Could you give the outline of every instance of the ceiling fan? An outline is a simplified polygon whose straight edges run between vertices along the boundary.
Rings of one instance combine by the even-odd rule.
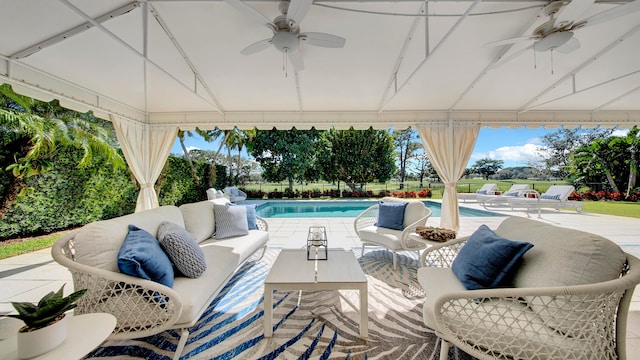
[[[543,9],[543,13],[547,16],[549,16],[549,20],[536,28],[531,35],[527,36],[506,39],[488,43],[487,46],[498,46],[511,44],[521,42],[530,42],[534,50],[540,52],[550,50],[556,50],[563,53],[568,53],[580,48],[580,43],[574,35],[574,30],[585,27],[612,20],[618,17],[640,10],[640,0],[635,0],[623,5],[615,7],[582,20],[581,17],[593,4],[596,0],[572,0],[566,4],[564,1],[554,1],[546,5]]]
[[[304,69],[304,62],[298,50],[301,41],[310,45],[331,48],[340,48],[344,47],[345,39],[341,37],[325,33],[313,32],[300,32],[300,23],[306,15],[314,0],[284,0],[279,3],[279,8],[281,15],[277,16],[273,21],[252,7],[240,0],[225,0],[225,2],[240,12],[252,17],[262,24],[267,26],[273,33],[273,37],[261,40],[241,50],[241,54],[250,55],[263,50],[271,46],[282,52],[291,62],[296,70],[300,71]]]

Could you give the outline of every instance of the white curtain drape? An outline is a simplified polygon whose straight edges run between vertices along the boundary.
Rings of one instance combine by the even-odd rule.
[[[127,162],[131,170],[141,187],[137,200],[135,212],[159,207],[159,205],[154,186],[166,161],[177,135],[178,129],[177,125],[158,125],[142,124],[137,122],[111,117],[117,136]]]
[[[440,227],[459,231],[459,212],[456,186],[457,180],[462,177],[474,147],[480,127],[480,124],[472,124],[456,125],[450,120],[448,125],[436,124],[437,125],[420,124],[416,126],[422,140],[423,146],[434,168],[444,183],[445,187],[442,202]]]

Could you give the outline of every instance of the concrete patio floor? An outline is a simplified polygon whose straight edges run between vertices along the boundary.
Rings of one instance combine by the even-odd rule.
[[[23,301],[36,302],[46,293],[57,290],[66,282],[65,295],[74,289],[70,273],[52,260],[49,248],[0,261],[0,315],[13,312],[11,301]],[[559,226],[595,233],[608,238],[620,245],[624,251],[640,258],[640,219],[636,219],[570,211],[543,210],[541,221]],[[362,246],[353,229],[353,218],[298,218],[294,219],[267,219],[270,235],[269,247],[298,248],[304,247],[309,225],[322,225],[326,227],[330,247],[349,249]],[[636,291],[632,301],[627,334],[627,354],[640,353],[640,291]],[[505,219],[501,216],[496,217],[461,217],[461,226],[459,236],[469,235],[483,223],[494,229]],[[16,331],[18,322],[14,319],[2,318],[0,322],[0,340],[9,337]],[[520,211],[493,211],[506,216],[527,216],[527,213]],[[476,203],[470,202],[459,204],[467,208],[484,209]],[[439,226],[440,218],[433,217],[428,220],[427,225]],[[530,212],[531,219],[537,219],[537,213]]]

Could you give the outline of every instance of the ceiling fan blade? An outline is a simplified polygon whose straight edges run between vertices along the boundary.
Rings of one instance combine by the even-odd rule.
[[[295,23],[299,24],[308,12],[314,0],[291,0],[287,13],[287,19],[295,21]]]
[[[256,53],[265,49],[268,48],[271,44],[272,39],[268,37],[268,39],[261,40],[253,44],[252,44],[240,51],[241,54],[246,55],[250,55]]]
[[[289,59],[296,71],[300,71],[304,70],[304,62],[301,55],[299,51],[295,50],[296,51],[287,52],[288,57]]]
[[[490,42],[485,44],[484,47],[499,46],[506,45],[518,42],[525,41],[530,41],[535,40],[539,37],[535,36],[528,35],[528,36],[515,37],[513,38],[506,39]]]
[[[305,42],[310,45],[329,48],[340,48],[344,47],[346,39],[338,36],[325,33],[311,32],[300,33],[299,38]]]
[[[565,6],[559,10],[555,19],[554,23],[554,27],[563,27],[571,24],[579,20],[579,19],[593,4],[596,0],[571,0],[568,5]]]
[[[253,19],[261,24],[265,25],[272,29],[276,28],[275,27],[271,20],[261,13],[252,7],[240,0],[224,0],[226,3],[241,13],[253,18]]]
[[[594,15],[586,19],[587,25],[592,25],[600,23],[611,20],[618,17],[640,10],[640,0],[636,0],[626,4],[618,6]]]
[[[580,48],[580,43],[578,39],[577,40],[575,36],[571,38],[571,39],[561,46],[558,47],[553,51],[557,51],[564,54],[568,54]]]

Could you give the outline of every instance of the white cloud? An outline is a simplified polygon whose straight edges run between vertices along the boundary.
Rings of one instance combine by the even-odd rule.
[[[188,146],[186,147],[188,152],[191,152],[193,150],[198,150],[201,148],[194,146]]]
[[[531,143],[519,146],[504,146],[497,148],[497,149],[482,153],[476,153],[472,154],[471,159],[475,161],[480,159],[487,158],[505,161],[505,167],[518,166],[525,166],[531,161],[537,161],[540,157],[539,152],[544,150],[543,146]]]
[[[626,137],[629,131],[629,129],[615,129],[612,134],[612,136],[622,137]]]

